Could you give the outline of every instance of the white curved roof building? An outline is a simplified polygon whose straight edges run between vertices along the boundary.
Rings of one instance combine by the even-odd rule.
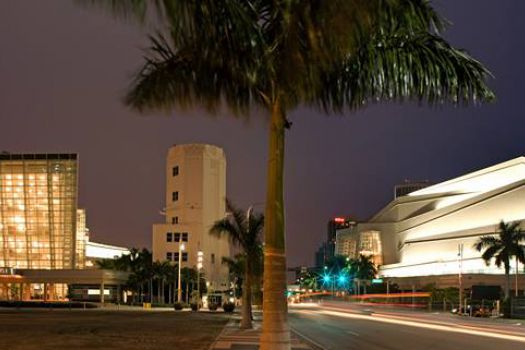
[[[357,238],[379,232],[382,261],[380,273],[383,277],[406,277],[459,274],[458,248],[463,245],[463,256],[461,260],[461,269],[463,274],[504,274],[503,270],[493,265],[487,266],[481,258],[481,253],[472,248],[475,242],[481,236],[494,233],[500,221],[525,221],[525,157],[520,157],[413,192],[406,196],[400,197],[390,203],[368,222],[359,224],[357,230]],[[511,264],[513,268],[510,273],[515,273],[515,264]]]

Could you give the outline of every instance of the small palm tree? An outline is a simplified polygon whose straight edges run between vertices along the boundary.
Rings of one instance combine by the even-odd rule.
[[[351,259],[348,263],[348,268],[350,272],[354,277],[354,281],[356,281],[358,285],[358,290],[360,287],[360,282],[363,281],[364,291],[366,294],[366,282],[374,278],[377,274],[377,268],[373,261],[371,256],[360,254],[357,259]]]
[[[255,265],[261,260],[262,251],[260,238],[263,229],[264,221],[263,215],[254,213],[250,211],[246,214],[241,210],[235,207],[227,200],[228,216],[214,223],[209,233],[219,236],[225,234],[229,236],[230,240],[241,248],[245,263],[244,270],[242,302],[242,313],[241,328],[252,328],[252,294],[253,274],[256,269]]]
[[[505,299],[508,299],[510,295],[510,265],[512,257],[516,259],[516,280],[518,272],[518,262],[525,263],[525,232],[520,229],[520,222],[505,223],[503,220],[499,223],[498,232],[493,235],[480,237],[478,241],[474,244],[474,248],[479,252],[483,251],[481,256],[488,266],[493,259],[499,269],[503,263],[506,277],[505,294]]]
[[[226,265],[229,271],[230,279],[234,284],[234,296],[237,298],[242,295],[242,286],[244,277],[245,269],[245,258],[244,254],[236,254],[234,258],[226,257],[222,257],[222,264]]]

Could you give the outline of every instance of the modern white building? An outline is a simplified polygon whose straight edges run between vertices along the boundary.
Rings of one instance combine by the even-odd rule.
[[[197,267],[197,253],[202,251],[203,261],[203,272],[211,290],[222,291],[229,288],[227,267],[222,264],[222,257],[230,257],[230,243],[226,236],[219,238],[209,234],[209,230],[214,222],[225,217],[226,213],[225,203],[226,195],[226,160],[224,152],[221,148],[212,145],[202,144],[187,144],[172,146],[168,152],[166,166],[166,192],[165,223],[153,225],[153,235],[152,244],[154,261],[163,261],[167,260],[177,264],[179,260],[179,250],[181,253],[182,267]],[[181,250],[182,243],[185,249]]]
[[[371,255],[381,254],[383,262],[379,272],[382,277],[415,281],[422,283],[432,281],[437,282],[456,283],[459,272],[466,276],[467,286],[470,279],[473,284],[489,280],[493,283],[499,283],[496,275],[501,275],[505,272],[492,264],[487,266],[481,257],[481,253],[475,250],[473,246],[481,236],[494,234],[500,221],[525,221],[525,157],[520,157],[425,188],[395,199],[367,222],[358,224],[354,234],[356,245],[362,251],[364,246],[362,237],[368,236],[372,248]],[[515,273],[515,266],[513,262],[511,273]],[[383,251],[372,251],[377,247]],[[519,270],[523,271],[521,264]]]

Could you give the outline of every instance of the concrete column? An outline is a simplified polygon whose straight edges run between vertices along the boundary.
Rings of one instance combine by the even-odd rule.
[[[104,291],[105,288],[103,280],[100,285],[100,303],[103,304],[104,304],[105,300]]]
[[[42,284],[44,285],[43,297],[44,301],[48,301],[48,287],[47,283]]]

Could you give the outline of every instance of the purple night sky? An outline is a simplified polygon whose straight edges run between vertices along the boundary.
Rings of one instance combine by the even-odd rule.
[[[176,112],[171,115],[139,115],[123,106],[121,100],[132,74],[141,62],[141,50],[146,44],[144,32],[132,24],[119,22],[100,12],[79,7],[71,0],[1,0],[0,8],[0,151],[21,152],[76,152],[80,154],[80,182],[79,207],[86,208],[93,240],[131,247],[150,246],[151,225],[164,219],[157,213],[164,205],[164,161],[167,150],[172,144],[193,143],[209,143],[224,147],[227,157],[227,193],[234,202],[243,207],[264,201],[267,139],[266,115],[254,113],[250,121],[236,120],[226,114],[213,118],[200,111],[189,113]],[[286,163],[287,236],[289,265],[313,264],[314,252],[326,235],[326,222],[335,215],[351,215],[361,219],[369,217],[392,199],[393,186],[406,178],[439,181],[525,154],[525,120],[523,116],[525,69],[525,44],[522,17],[525,12],[525,0],[442,0],[433,2],[443,15],[454,23],[446,35],[455,46],[466,48],[491,69],[496,78],[490,82],[498,97],[496,104],[464,108],[443,107],[431,109],[424,106],[386,104],[373,106],[354,114],[327,117],[312,110],[298,109],[292,115],[293,128],[288,132]]]

